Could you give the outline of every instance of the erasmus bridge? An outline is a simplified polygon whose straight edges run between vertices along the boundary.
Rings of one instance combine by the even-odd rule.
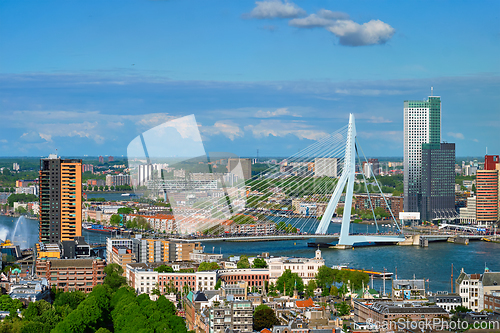
[[[182,239],[197,241],[236,240],[321,239],[335,241],[338,248],[348,248],[360,244],[399,243],[406,239],[390,208],[390,204],[371,170],[374,181],[369,188],[363,171],[358,174],[364,179],[356,180],[356,161],[362,170],[366,167],[371,168],[356,138],[355,116],[350,114],[348,124],[277,164],[273,164],[254,178],[245,180],[245,163],[236,156],[229,154],[227,166],[222,164],[222,155],[206,154],[194,116],[180,118],[154,128],[138,137],[129,145],[128,152],[131,176],[136,179],[136,185],[146,185],[153,196],[163,196],[170,203],[178,234],[185,235]],[[365,193],[368,198],[369,206],[374,222],[370,225],[371,231],[362,234],[353,232],[352,215],[352,205],[355,186],[357,193]],[[389,232],[382,232],[370,197],[378,189],[377,200],[383,200],[390,213],[390,221],[382,221]],[[171,138],[176,135],[181,142],[175,146],[186,148],[181,158],[166,158],[173,154],[168,152],[162,137]],[[340,232],[332,230],[339,224],[331,221],[343,200],[343,205]],[[145,165],[150,168],[161,163],[169,166],[154,173],[148,178],[144,176]],[[217,182],[217,188],[200,186],[202,181]],[[226,172],[215,172],[215,167],[224,168]],[[244,230],[258,230],[253,235]],[[171,186],[172,182],[182,185]]]

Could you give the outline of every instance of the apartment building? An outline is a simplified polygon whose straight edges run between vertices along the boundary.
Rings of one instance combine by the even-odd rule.
[[[269,269],[264,269],[250,268],[248,269],[228,269],[218,270],[218,278],[222,280],[225,283],[230,284],[234,284],[240,282],[246,282],[250,288],[255,287],[261,290],[265,286],[265,282],[269,280],[270,274]]]
[[[233,331],[242,332],[253,332],[253,311],[252,302],[248,301],[232,301],[215,304],[209,310],[209,326],[210,332],[217,333],[223,333],[228,331],[233,332]]]
[[[105,276],[104,269],[106,265],[106,261],[100,258],[90,259],[51,259],[44,258],[36,260],[36,274],[38,278],[46,278],[49,283],[49,287],[55,286],[56,288],[64,290],[65,292],[78,290],[87,293],[91,292],[93,287],[103,283]]]
[[[151,294],[153,289],[158,289],[162,294],[166,293],[169,289],[174,288],[180,291],[189,288],[189,290],[214,290],[217,279],[217,271],[189,272],[184,272],[162,273],[155,271],[150,265],[142,263],[132,263],[126,265],[126,276],[130,286],[135,289],[138,294],[144,293]]]

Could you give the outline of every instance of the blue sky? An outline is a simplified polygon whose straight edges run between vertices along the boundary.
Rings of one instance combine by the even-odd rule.
[[[56,149],[60,155],[125,155],[128,143],[141,133],[165,121],[191,114],[195,115],[207,151],[225,151],[244,156],[254,156],[258,148],[261,156],[288,156],[309,145],[319,138],[345,125],[350,111],[356,114],[359,139],[366,154],[372,156],[402,156],[403,100],[422,99],[429,95],[431,85],[442,100],[442,139],[457,144],[457,156],[483,155],[487,146],[489,153],[500,154],[500,60],[500,27],[498,20],[500,4],[496,1],[410,1],[128,1],[4,1],[0,2],[0,126],[0,156],[48,155]]]

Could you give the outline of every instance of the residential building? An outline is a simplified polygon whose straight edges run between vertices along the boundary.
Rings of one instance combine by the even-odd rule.
[[[194,251],[203,251],[202,245],[198,242],[187,242],[171,241],[163,239],[148,239],[137,237],[132,239],[116,238],[107,238],[106,242],[106,251],[108,260],[113,263],[120,263],[114,259],[119,260],[118,256],[113,256],[113,248],[121,248],[130,250],[130,254],[133,254],[135,258],[135,262],[144,263],[167,262],[181,262],[190,261]]]
[[[251,169],[251,159],[247,158],[229,158],[228,161],[228,172],[235,174],[239,179],[250,180],[252,176]]]
[[[310,280],[314,279],[319,270],[319,268],[325,264],[325,262],[321,255],[321,251],[319,249],[315,251],[315,258],[296,258],[290,257],[264,258],[269,268],[269,282],[276,283],[277,279],[282,275],[284,271],[288,269],[293,273],[297,273],[303,280],[304,284],[308,284]]]
[[[368,163],[371,163],[372,167],[372,172],[374,176],[379,176],[380,174],[380,164],[378,159],[376,158],[369,158],[368,161]]]
[[[114,157],[113,156],[109,156],[108,158],[108,162],[113,162],[114,161]]]
[[[39,180],[37,179],[33,180],[16,180],[16,187],[30,187],[30,186],[38,184]]]
[[[227,301],[215,304],[209,309],[209,333],[240,332],[253,332],[253,307],[251,301],[238,301],[234,300],[232,301]]]
[[[428,221],[445,219],[454,220],[456,217],[455,202],[455,174],[454,170],[455,162],[455,143],[424,143],[421,147],[421,172],[419,200],[419,208],[421,220]]]
[[[81,169],[81,159],[61,159],[56,154],[52,154],[47,158],[40,160],[40,182],[39,187],[40,193],[39,241],[46,243],[53,243],[65,240],[70,240],[82,235],[82,192]]]
[[[87,172],[91,172],[93,175],[94,171],[94,166],[91,164],[82,164],[82,173]]]
[[[421,186],[422,150],[422,144],[440,144],[441,136],[441,101],[439,96],[431,96],[426,100],[422,101],[414,100],[410,100],[404,101],[404,202],[404,212],[420,212],[419,198]]]
[[[105,182],[106,186],[115,186],[130,185],[130,177],[129,175],[119,174],[117,175],[107,175],[106,178]]]
[[[314,167],[314,176],[317,177],[323,177],[323,176],[336,178],[338,177],[339,169],[339,159],[337,158],[315,158]]]
[[[354,300],[354,321],[364,323],[369,322],[378,323],[382,326],[385,322],[387,325],[394,324],[386,330],[397,330],[398,326],[397,325],[398,320],[402,318],[406,321],[418,322],[421,321],[431,322],[435,319],[442,319],[449,318],[448,312],[442,308],[436,305],[427,306],[420,304],[416,304],[405,302],[386,302],[382,301],[376,302],[368,302],[361,300]]]
[[[500,314],[500,291],[496,291],[489,293],[485,293],[484,298],[484,308],[488,310],[490,310],[498,314]]]
[[[428,298],[429,303],[434,303],[438,306],[449,312],[456,309],[457,307],[462,305],[462,298],[457,294],[440,294],[436,295],[430,296]]]
[[[50,300],[50,289],[46,277],[41,279],[31,280],[26,280],[22,279],[18,282],[11,285],[9,296],[14,299],[24,300],[28,302],[35,302],[43,299],[49,302]]]
[[[46,278],[41,279],[31,280],[26,280],[22,279],[18,282],[11,285],[9,296],[13,299],[18,299],[22,301],[24,300],[28,302],[35,302],[41,300],[45,300],[50,303],[50,289]]]
[[[477,220],[479,224],[491,224],[499,220],[499,183],[500,163],[495,166],[499,169],[491,170],[478,170],[476,178],[476,196],[477,200],[476,204],[477,216]]]
[[[394,279],[392,282],[392,300],[396,301],[411,300],[419,300],[425,298],[425,281],[422,279]]]
[[[98,159],[100,164],[101,162],[101,164],[104,163],[104,157],[103,156],[99,156]]]
[[[126,275],[129,285],[136,290],[138,294],[146,293],[151,294],[154,289],[158,289],[162,294],[169,293],[172,288],[179,291],[190,290],[213,290],[217,281],[217,271],[188,272],[178,271],[171,273],[162,273],[155,271],[149,264],[141,263],[131,263],[126,265]]]
[[[251,268],[247,269],[227,269],[217,270],[218,278],[222,280],[225,284],[235,284],[241,282],[245,282],[250,288],[255,287],[261,290],[265,286],[265,282],[269,281],[270,273],[269,269],[262,269]]]
[[[106,263],[104,259],[97,258],[93,259],[49,259],[43,258],[36,260],[36,275],[40,278],[46,278],[49,283],[49,287],[54,286],[65,291],[73,291],[78,290],[87,293],[91,292],[93,287],[103,283],[105,275],[104,270]]]
[[[462,299],[462,305],[476,312],[483,310],[484,306],[484,298],[483,300],[484,293],[482,283],[482,274],[468,274],[464,272],[463,267],[459,276],[456,281],[456,290]]]
[[[484,171],[485,170],[494,170],[498,169],[496,167],[499,163],[500,165],[500,156],[498,155],[485,155]]]
[[[16,187],[15,192],[17,194],[32,194],[38,196],[39,189],[38,185],[30,185],[32,186],[24,187]]]
[[[20,169],[20,167],[18,163],[13,163],[13,171],[19,171]]]

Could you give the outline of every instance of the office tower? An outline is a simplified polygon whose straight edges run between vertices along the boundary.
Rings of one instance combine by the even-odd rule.
[[[153,165],[149,164],[142,164],[138,166],[138,170],[137,177],[138,177],[137,181],[137,185],[140,186],[146,186],[148,181],[153,179]]]
[[[230,172],[236,174],[240,179],[242,178],[245,180],[250,180],[251,178],[251,159],[245,158],[229,158],[228,161],[228,172]]]
[[[476,208],[477,212],[476,216],[478,224],[489,224],[498,221],[499,217],[499,182],[500,164],[497,164],[495,170],[478,170],[476,178]]]
[[[316,177],[320,177],[324,176],[336,178],[338,177],[338,158],[315,158],[314,167],[314,176]]]
[[[496,165],[500,164],[500,159],[499,155],[485,155],[484,171],[485,170],[494,170],[496,169]]]
[[[456,214],[455,207],[455,174],[454,170],[455,164],[455,143],[444,143],[438,144],[434,143],[432,144],[422,144],[420,203],[420,212],[421,220],[427,221],[431,221],[435,219],[454,219]]]
[[[440,118],[441,112],[441,104],[440,97],[436,96],[430,96],[426,101],[404,101],[404,210],[407,212],[419,212],[419,198],[421,183],[422,144],[428,143],[433,144],[440,144],[441,136],[441,122]]]
[[[39,186],[40,196],[39,241],[45,243],[53,243],[68,240],[72,240],[76,237],[82,235],[82,187],[81,172],[82,168],[80,159],[61,159],[56,154],[52,154],[47,158],[40,160],[40,175]]]

